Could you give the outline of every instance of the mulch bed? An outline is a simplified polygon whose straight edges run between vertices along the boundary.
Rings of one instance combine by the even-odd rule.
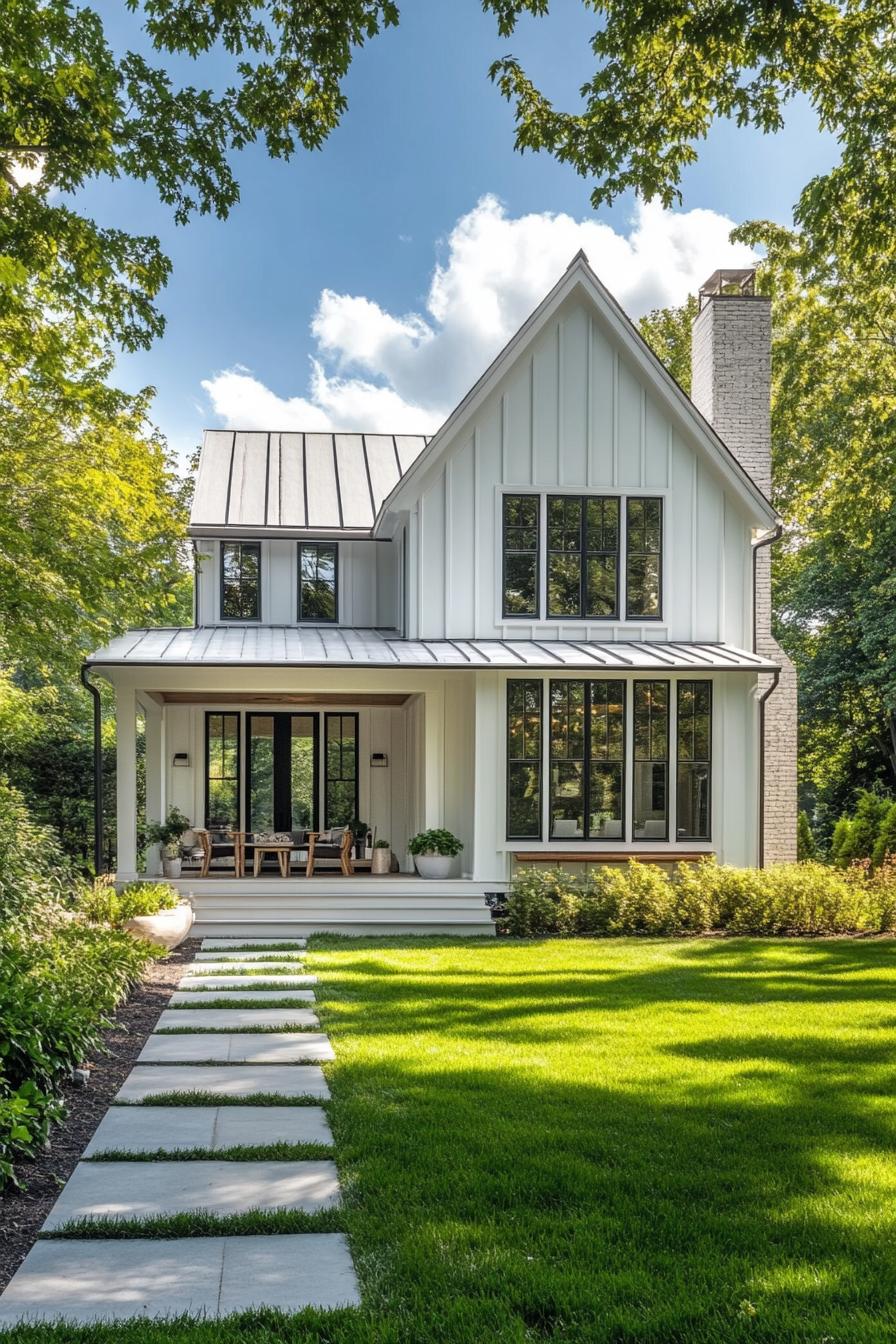
[[[104,1051],[88,1061],[91,1071],[89,1081],[83,1088],[67,1082],[61,1090],[69,1113],[63,1124],[51,1132],[50,1148],[34,1161],[17,1164],[17,1174],[27,1189],[8,1188],[0,1198],[0,1291],[4,1288],[30,1249],[53,1204],[129,1072],[183,973],[184,964],[190,962],[199,946],[198,940],[188,940],[161,962],[151,963],[142,981],[116,1013],[113,1026],[103,1034]]]

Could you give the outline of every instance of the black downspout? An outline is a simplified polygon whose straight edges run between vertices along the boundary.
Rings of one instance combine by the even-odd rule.
[[[93,698],[94,798],[94,853],[95,873],[98,877],[104,870],[103,863],[104,831],[103,804],[103,759],[101,729],[101,698],[98,688],[88,680],[88,666],[85,662],[80,668],[80,681]]]
[[[759,814],[758,819],[759,833],[758,866],[764,868],[765,778],[765,704],[779,684],[780,670],[776,670],[773,674],[772,683],[763,693],[759,700]],[[779,523],[774,530],[753,543],[752,567],[753,573],[752,652],[757,653],[756,575],[757,557],[759,550],[771,545],[783,536],[783,524]]]

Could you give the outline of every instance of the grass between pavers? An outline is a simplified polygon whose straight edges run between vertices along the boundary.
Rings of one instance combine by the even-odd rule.
[[[219,952],[225,957],[230,956],[231,952],[297,952],[303,955],[308,951],[304,943],[292,942],[276,942],[272,943],[254,942],[237,942],[230,948],[199,948],[200,952],[214,952],[217,957]]]
[[[893,942],[720,940],[490,941],[437,939],[315,940],[312,963],[321,976],[318,1009],[338,1057],[325,1068],[334,1099],[327,1105],[343,1187],[342,1214],[365,1295],[361,1311],[290,1317],[263,1311],[219,1322],[24,1330],[22,1340],[96,1344],[394,1344],[522,1344],[545,1339],[561,1344],[889,1344],[896,1328],[896,1302],[893,1060],[896,1043],[896,946]]]
[[[210,1034],[233,1035],[246,1034],[250,1035],[265,1034],[301,1033],[303,1032],[320,1034],[320,1026],[307,1026],[300,1023],[293,1024],[285,1023],[280,1025],[272,1025],[220,1027],[201,1026],[196,1029],[188,1026],[169,1028],[157,1026],[152,1035],[176,1036],[183,1035]]]
[[[218,1149],[200,1147],[170,1150],[163,1147],[151,1152],[134,1152],[130,1150],[107,1149],[80,1160],[88,1162],[204,1161],[208,1160],[242,1162],[267,1160],[272,1161],[332,1160],[334,1156],[334,1146],[311,1142],[299,1143],[280,1142],[260,1145],[240,1145]]]
[[[218,1215],[199,1210],[142,1219],[102,1218],[73,1220],[60,1227],[39,1234],[39,1240],[132,1239],[169,1239],[185,1237],[261,1235],[333,1232],[345,1231],[340,1209],[323,1209],[312,1213],[299,1210],[252,1210],[239,1214]]]
[[[272,953],[269,960],[273,963],[293,966],[303,964],[306,959],[306,954],[303,950],[299,950],[290,955]],[[252,966],[252,961],[246,962],[240,955],[220,954],[213,950],[207,954],[209,964],[213,959],[216,964],[234,964]],[[202,967],[206,963],[202,960],[197,960],[190,964]]]
[[[315,1001],[285,998],[263,1003],[252,997],[239,997],[236,992],[234,998],[215,997],[213,993],[196,991],[196,1002],[179,1001],[170,1005],[172,1011],[199,1009],[273,1009],[277,1010],[300,1009],[307,1011],[316,1011]],[[195,991],[186,990],[178,992],[190,993]]]
[[[282,980],[276,980],[264,982],[258,981],[246,987],[252,991],[263,990],[278,990],[291,987]],[[195,994],[200,997],[217,991],[203,990],[200,985],[178,985],[177,994]],[[172,1006],[178,1008],[191,1006],[182,1002],[178,1002]],[[197,998],[197,1006],[209,1006],[202,999]],[[315,1000],[304,1000],[306,1008]],[[234,985],[233,990],[239,992]],[[309,984],[308,989],[313,988]]]
[[[222,1096],[215,1092],[197,1091],[171,1091],[152,1094],[140,1101],[114,1100],[112,1104],[118,1106],[313,1106],[326,1106],[329,1099],[307,1094],[299,1096],[286,1096],[273,1092],[261,1092],[240,1096]]]
[[[206,969],[211,963],[194,962],[189,963],[186,973],[191,977],[205,977],[218,978],[223,976],[232,975],[249,978],[275,978],[290,975],[304,975],[310,973],[305,970],[305,963],[273,963],[269,965],[256,966],[250,963],[240,963],[235,970]],[[283,970],[278,970],[277,966],[282,966]],[[220,966],[226,963],[216,963]]]

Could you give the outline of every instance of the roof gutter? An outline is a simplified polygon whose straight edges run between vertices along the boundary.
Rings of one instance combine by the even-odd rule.
[[[80,669],[80,682],[93,698],[93,755],[94,829],[94,865],[95,875],[99,876],[103,871],[104,829],[103,804],[103,762],[101,728],[101,699],[99,689],[88,679],[89,663],[83,663]]]

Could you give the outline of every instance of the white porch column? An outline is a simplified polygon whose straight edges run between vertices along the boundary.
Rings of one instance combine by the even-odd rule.
[[[424,825],[426,829],[445,827],[444,812],[444,690],[440,683],[436,688],[425,690],[424,696]]]
[[[474,795],[472,877],[478,881],[505,881],[508,869],[508,857],[496,847],[505,834],[504,795],[505,744],[503,738],[504,679],[497,673],[476,671],[475,695]]]
[[[161,822],[166,814],[165,778],[164,716],[162,707],[151,700],[140,696],[140,702],[145,718],[146,823]],[[147,875],[161,875],[161,859],[158,846],[149,846],[147,850],[146,863]]]
[[[117,876],[119,880],[133,880],[136,876],[136,835],[137,813],[136,780],[136,698],[133,688],[119,685],[116,689],[116,805],[117,827]]]

